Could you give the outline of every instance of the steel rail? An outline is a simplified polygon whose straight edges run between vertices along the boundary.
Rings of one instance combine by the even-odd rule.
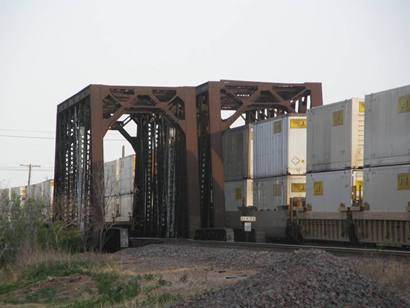
[[[161,243],[174,244],[180,244],[205,246],[227,248],[234,248],[271,250],[294,251],[300,249],[320,249],[336,255],[350,255],[373,256],[410,257],[410,250],[406,250],[377,248],[365,248],[357,247],[335,246],[323,245],[301,244],[273,243],[240,242],[213,241],[205,240],[179,239],[161,238],[130,238],[131,241],[140,241],[149,244]]]

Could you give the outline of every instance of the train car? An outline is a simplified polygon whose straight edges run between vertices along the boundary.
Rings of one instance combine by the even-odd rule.
[[[223,154],[225,169],[228,174],[225,184],[226,226],[234,229],[236,240],[249,240],[260,241],[284,239],[286,235],[289,203],[294,203],[294,208],[303,207],[306,191],[305,187],[306,155],[306,115],[287,115],[262,121],[252,124],[233,129],[224,133],[223,139],[224,149]],[[251,217],[250,228],[250,236],[244,232],[244,217]]]
[[[308,193],[307,202],[310,207],[295,220],[305,240],[349,242],[382,246],[410,247],[410,114],[410,86],[403,87],[366,95],[364,105],[359,101],[359,106],[345,110],[365,111],[363,116],[358,117],[356,127],[352,124],[347,137],[338,138],[336,142],[328,143],[329,149],[323,153],[328,155],[337,151],[341,154],[334,157],[347,157],[340,160],[333,165],[352,168],[361,167],[364,169],[333,170],[321,173],[312,173],[308,175]],[[310,147],[312,153],[308,157],[308,169],[313,170],[315,166],[320,167],[325,163],[332,164],[324,159],[309,161],[309,157],[315,157],[314,149],[322,147],[319,135],[332,133],[330,126],[327,133],[325,128],[314,132],[311,138],[319,143],[318,147],[314,146],[313,142],[308,143],[308,154]],[[312,118],[308,116],[308,123],[314,125],[325,120]],[[357,141],[343,147],[349,136],[355,136]],[[334,116],[327,121],[341,122],[342,117]]]
[[[0,190],[0,203],[2,204],[11,200],[19,202],[21,206],[24,206],[29,199],[35,200],[37,202],[41,202],[43,209],[43,213],[47,218],[51,218],[52,212],[53,195],[54,187],[54,180],[47,180],[42,182],[33,184],[28,187],[26,186],[13,187]]]
[[[129,225],[132,218],[133,205],[134,201],[134,194],[135,190],[134,188],[135,166],[135,155],[131,155],[112,161],[104,163],[104,175],[105,197],[105,222],[110,224],[123,225]]]

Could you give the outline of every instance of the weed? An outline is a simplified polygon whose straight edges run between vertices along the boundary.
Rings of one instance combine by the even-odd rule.
[[[143,277],[143,279],[147,281],[151,281],[155,279],[156,277],[156,275],[152,274],[144,274]]]
[[[159,278],[158,281],[158,286],[166,286],[171,284],[171,283],[161,278]]]
[[[169,305],[174,303],[180,300],[182,298],[178,295],[176,295],[169,293],[163,293],[159,294],[148,294],[147,298],[142,304],[142,306],[150,306],[148,307],[155,306],[153,307],[158,306]]]
[[[92,265],[87,261],[80,261],[66,262],[60,261],[52,264],[46,263],[42,263],[29,267],[23,274],[24,280],[32,282],[36,282],[47,279],[49,277],[57,277],[68,276],[76,274],[84,274]]]
[[[188,279],[188,275],[186,274],[184,274],[180,277],[179,281],[183,283],[186,283]]]
[[[57,292],[56,288],[45,288],[37,291],[28,293],[25,297],[25,302],[48,303],[53,303],[55,300],[57,293]]]
[[[100,303],[115,303],[130,299],[131,298],[137,296],[140,291],[140,287],[138,283],[138,277],[134,277],[125,280],[117,273],[110,272],[108,273],[94,273],[93,277],[96,282],[98,291],[101,298]]]

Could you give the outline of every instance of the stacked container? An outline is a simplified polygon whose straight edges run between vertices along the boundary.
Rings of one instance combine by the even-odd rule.
[[[131,155],[126,157],[104,163],[104,181],[105,193],[106,211],[105,220],[108,222],[122,223],[120,222],[128,223],[132,213],[132,209],[134,197],[135,158],[135,155]]]
[[[314,108],[308,111],[307,148],[307,207],[313,212],[331,212],[335,213],[342,212],[349,208],[354,209],[362,203],[363,189],[362,179],[364,131],[364,120],[365,106],[364,101],[355,98]]]
[[[410,219],[409,213],[410,207],[410,86],[406,86],[368,95],[365,97],[366,101],[365,149],[364,162],[365,166],[364,173],[364,202],[371,212],[383,212],[390,217],[394,217],[394,219]]]
[[[253,127],[250,125],[230,129],[224,132],[222,139],[223,143],[223,148],[225,187],[225,205],[227,212],[237,212],[239,208],[243,206],[246,207],[253,206],[253,196],[252,192],[253,188]]]
[[[254,125],[254,205],[261,210],[271,210],[275,211],[282,207],[287,208],[291,202],[296,201],[301,206],[304,202],[306,191],[305,179],[306,167],[306,117],[301,115],[288,115],[259,122]]]
[[[270,237],[281,237],[285,236],[287,208],[292,201],[299,205],[303,205],[305,196],[306,148],[306,117],[301,115],[289,115],[258,122],[252,125],[244,126],[228,130],[223,134],[223,151],[225,178],[225,201],[227,224],[231,227],[240,227],[239,219],[240,213],[246,211],[245,216],[254,216],[258,219],[252,226],[258,233],[265,233]],[[252,209],[251,215],[248,210]]]

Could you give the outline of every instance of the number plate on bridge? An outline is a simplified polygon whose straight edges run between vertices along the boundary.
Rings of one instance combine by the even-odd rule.
[[[254,222],[256,221],[256,217],[254,216],[241,216],[240,219],[241,222]]]

